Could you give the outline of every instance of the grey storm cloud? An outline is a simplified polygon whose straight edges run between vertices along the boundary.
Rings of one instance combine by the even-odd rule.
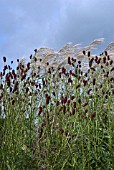
[[[114,40],[114,36],[113,32],[114,28],[114,18],[113,20],[114,12],[114,0],[70,0],[11,0],[0,0],[0,58],[5,55],[6,55],[9,60],[13,60],[19,57],[27,56],[31,54],[35,48],[38,48],[46,46],[57,50],[62,47],[68,42],[73,42],[73,44],[82,43],[82,45],[86,45],[92,41],[97,38],[105,38],[106,45],[107,44]],[[0,64],[1,66],[1,59]]]
[[[59,26],[58,34],[57,36],[59,41],[58,44],[63,45],[64,42],[71,41],[74,43],[78,43],[80,42],[85,43],[89,43],[93,40],[97,38],[101,37],[105,38],[106,42],[109,43],[114,40],[114,33],[113,35],[114,27],[114,18],[113,20],[114,12],[114,1],[112,0],[107,1],[105,0],[100,0],[102,1],[97,0],[93,1],[87,0],[83,0],[77,1],[79,0],[75,1],[70,1],[72,2],[71,4],[69,0],[69,4],[66,7],[65,14],[66,12],[66,16],[65,18],[61,24],[60,28]]]

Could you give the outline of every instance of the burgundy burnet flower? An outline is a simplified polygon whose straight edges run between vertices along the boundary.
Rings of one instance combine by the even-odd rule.
[[[70,100],[68,100],[67,103],[67,105],[70,105]]]
[[[37,51],[37,49],[34,49],[35,54]]]
[[[95,56],[95,59],[98,60],[98,56]]]
[[[69,98],[72,100],[76,97],[73,95]]]
[[[3,89],[3,84],[0,84],[0,89]]]
[[[3,60],[5,63],[6,61],[6,57],[4,55]]]
[[[76,64],[72,63],[72,66],[75,67],[75,65]]]
[[[107,59],[110,60],[110,56],[108,54]]]
[[[50,75],[51,73],[51,69],[49,67],[48,72]]]
[[[81,61],[79,59],[78,64],[81,64]]]
[[[62,135],[64,132],[64,131],[61,127],[60,131]]]
[[[68,64],[71,65],[71,61],[69,56],[68,59]]]
[[[73,108],[72,112],[70,112],[70,115],[74,115],[75,114],[76,108]]]
[[[72,73],[73,78],[74,77],[76,77],[78,76],[74,73]]]
[[[96,71],[94,67],[91,67],[91,70]]]
[[[39,108],[38,116],[39,115],[41,114],[43,109],[41,105]]]
[[[28,62],[27,64],[27,68],[29,71],[30,67],[30,62]]]
[[[97,86],[95,89],[96,93],[98,90]]]
[[[106,57],[103,57],[103,63],[106,63]]]
[[[93,66],[92,65],[92,61],[90,59],[89,63],[89,67]]]
[[[43,122],[41,125],[42,129],[45,125],[46,127],[46,122]]]
[[[85,102],[83,105],[83,107],[87,106],[88,104],[88,102]]]
[[[104,76],[104,77],[108,77],[109,73],[109,71],[107,71],[105,75]]]
[[[64,98],[62,96],[61,101],[62,105],[64,102]]]
[[[81,71],[81,75],[83,75],[83,71]]]
[[[32,59],[32,55],[30,55],[30,59]]]
[[[87,77],[88,75],[86,72],[84,76]]]
[[[86,55],[86,51],[84,49],[83,51],[83,55]]]
[[[11,74],[7,73],[5,79],[7,83],[7,86],[10,87],[10,82],[11,84],[10,79],[10,75]]]
[[[63,66],[62,68],[62,73],[64,73],[65,75],[66,70]]]
[[[93,80],[93,85],[95,85],[96,81],[95,77]]]
[[[110,71],[112,71],[110,72],[114,71],[114,67],[112,67]]]
[[[8,69],[8,66],[6,64],[4,67],[4,71]]]
[[[29,91],[29,88],[27,86],[26,88],[26,93],[30,92]]]
[[[40,90],[41,88],[41,83],[38,84],[39,88]]]
[[[68,79],[68,83],[72,83],[72,81],[70,77]]]
[[[96,112],[93,112],[90,116],[91,120],[93,120],[94,116],[95,118]]]
[[[64,104],[62,108],[63,110],[64,115],[66,112],[66,106]]]
[[[3,72],[0,72],[0,76],[1,78],[3,74],[1,73]]]
[[[103,89],[102,92],[103,96],[105,93],[105,91]]]
[[[43,84],[44,87],[46,83],[45,80],[42,80]]]
[[[71,69],[69,73],[72,75],[72,71]]]
[[[68,130],[67,132],[66,130],[64,133],[65,136],[68,136],[69,134]]]
[[[80,84],[76,86],[76,88],[77,90],[80,86]]]
[[[46,104],[48,105],[50,100],[50,96],[47,96],[46,99]]]
[[[108,55],[107,51],[104,51],[105,55],[107,56]]]
[[[59,72],[59,76],[61,79],[61,72]]]
[[[112,89],[112,93],[114,96],[114,89]]]
[[[94,61],[98,64],[100,64],[101,58],[97,59],[98,60],[94,59],[96,60]]]
[[[18,90],[18,88],[19,82],[17,80],[14,85],[13,93],[14,92]]]
[[[79,97],[78,102],[80,105],[81,103],[81,99]]]
[[[88,111],[87,108],[84,112],[84,115],[85,117]]]
[[[102,84],[101,83],[99,87],[102,88]]]
[[[15,100],[13,98],[12,103],[13,106],[15,104]]]
[[[65,96],[64,101],[65,104],[67,101],[67,96]]]
[[[22,81],[26,78],[26,74],[24,74],[23,76],[22,74],[21,81]]]
[[[90,51],[88,51],[88,57],[90,57]]]
[[[37,60],[37,58],[35,56],[34,59],[35,63]]]
[[[90,91],[93,89],[90,88],[87,93],[88,93],[89,96],[90,92]]]
[[[15,70],[13,68],[12,73],[14,76],[15,74]]]
[[[73,102],[73,108],[76,108],[76,102]]]
[[[86,87],[87,81],[88,80],[83,80],[84,87],[85,85]]]
[[[111,60],[110,63],[111,66],[113,64],[113,60]]]
[[[76,59],[72,58],[72,61],[75,62],[76,62]]]
[[[58,100],[56,103],[56,106],[59,106],[60,102]]]
[[[10,87],[10,92],[12,92],[12,87]]]
[[[54,96],[56,95],[54,90],[52,93]]]
[[[102,64],[101,66],[101,69],[104,68]]]

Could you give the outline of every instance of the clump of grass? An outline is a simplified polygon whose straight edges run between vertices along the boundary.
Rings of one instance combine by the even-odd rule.
[[[0,74],[0,142],[0,168],[3,170],[12,169],[10,170],[27,169],[44,169],[48,170],[53,169],[77,169],[81,170],[96,169],[103,169],[110,170],[114,168],[113,160],[114,142],[114,87],[114,62],[106,50],[99,56],[92,56],[90,50],[97,44],[102,41],[102,39],[98,39],[88,46],[82,49],[77,49],[78,45],[74,46],[68,44],[57,53],[49,49],[43,49],[35,50],[35,55],[30,57],[30,62],[25,63],[24,59],[20,61],[17,58],[17,67],[15,71],[11,66],[6,65],[6,57],[3,57],[4,62],[4,66],[3,70]],[[86,70],[84,67],[83,58],[87,65]]]

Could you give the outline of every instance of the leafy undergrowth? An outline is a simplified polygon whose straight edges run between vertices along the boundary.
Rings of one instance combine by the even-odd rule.
[[[67,57],[68,68],[63,66],[59,67],[55,70],[47,61],[44,66],[48,68],[45,73],[40,74],[40,68],[37,63],[37,69],[33,70],[33,60],[36,64],[38,59],[34,56],[30,56],[30,61],[26,65],[21,61],[17,60],[18,63],[15,71],[12,67],[6,64],[6,58],[3,56],[4,66],[3,70],[0,74],[0,82],[1,80],[0,89],[0,170],[40,170],[44,169],[49,170],[94,170],[92,169],[101,170],[113,170],[114,166],[114,154],[113,156],[114,148],[114,67],[113,63],[106,51],[101,55],[92,57],[88,51],[87,56],[83,50],[83,56],[87,58],[88,66],[84,72],[83,67],[83,61],[81,61],[71,57]]]

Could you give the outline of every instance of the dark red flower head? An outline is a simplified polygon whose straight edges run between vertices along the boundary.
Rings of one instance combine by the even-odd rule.
[[[5,63],[6,61],[6,57],[4,55],[3,60]]]
[[[71,61],[69,56],[68,59],[68,64],[71,65]]]
[[[68,79],[68,83],[72,83],[72,81],[70,77]]]
[[[85,102],[83,105],[83,107],[87,106],[88,104],[88,102]]]
[[[30,59],[32,59],[32,55],[30,55]]]
[[[107,56],[108,55],[107,51],[104,51],[105,55]]]
[[[95,85],[96,79],[94,77],[93,81],[93,85]]]
[[[90,51],[88,51],[88,57],[90,57]]]
[[[35,54],[37,51],[37,49],[34,49]]]
[[[41,114],[43,109],[42,110],[42,106],[40,106],[39,109],[38,115],[40,115]]]
[[[78,102],[80,105],[81,103],[81,99],[79,97]]]
[[[111,60],[110,63],[111,66],[113,64],[113,60]]]
[[[86,55],[85,49],[83,52],[83,55]]]
[[[97,112],[93,112],[90,117],[91,119],[92,121],[94,117],[95,117],[96,113]]]

